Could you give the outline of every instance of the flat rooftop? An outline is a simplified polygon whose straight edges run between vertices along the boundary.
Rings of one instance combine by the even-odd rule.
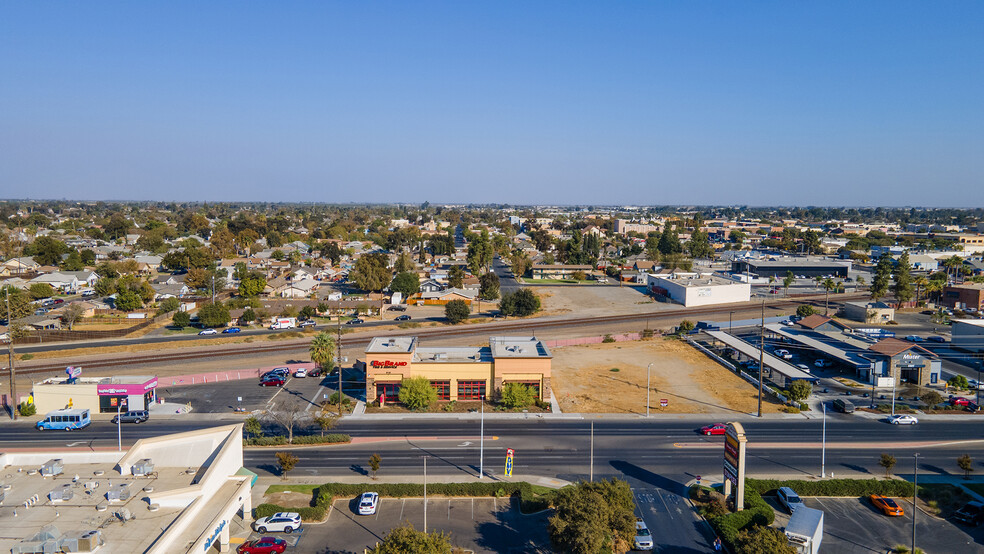
[[[706,275],[671,278],[667,276],[657,275],[658,279],[672,283],[680,286],[691,287],[724,286],[738,285],[743,286],[748,286],[747,284],[713,275]]]
[[[768,260],[748,259],[734,260],[748,263],[749,265],[759,267],[767,267],[771,266],[778,267],[792,266],[799,267],[816,267],[820,268],[831,267],[845,267],[850,265],[849,262],[826,261],[818,260],[804,260],[791,258],[786,259]]]
[[[374,337],[366,349],[366,353],[382,354],[403,353],[412,353],[416,349],[417,341],[417,337]]]
[[[552,354],[543,342],[534,337],[490,337],[490,344],[491,350],[493,358],[552,358]]]
[[[427,363],[489,363],[493,361],[492,353],[490,347],[463,347],[441,348],[419,347],[414,353],[413,361]]]

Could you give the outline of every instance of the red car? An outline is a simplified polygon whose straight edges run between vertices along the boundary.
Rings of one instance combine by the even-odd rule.
[[[264,537],[256,540],[246,542],[237,549],[238,554],[280,554],[284,552],[286,548],[286,541],[275,537]]]
[[[286,382],[286,379],[279,375],[267,375],[260,379],[259,386],[284,386]]]
[[[716,424],[705,426],[700,429],[700,433],[704,435],[724,435],[727,429],[727,425],[723,423],[716,423]]]
[[[960,397],[954,397],[950,399],[950,403],[955,406],[969,406],[970,400]]]

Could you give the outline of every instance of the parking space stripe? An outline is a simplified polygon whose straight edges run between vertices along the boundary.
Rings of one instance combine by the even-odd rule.
[[[404,512],[406,499],[403,499],[402,502],[401,507],[400,518],[399,516],[400,521],[403,521],[403,514]]]

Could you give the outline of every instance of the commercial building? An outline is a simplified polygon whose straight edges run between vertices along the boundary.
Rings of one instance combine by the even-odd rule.
[[[32,394],[34,403],[39,413],[70,407],[80,409],[88,409],[92,412],[114,413],[120,410],[145,410],[156,401],[157,376],[121,376],[117,377],[91,378],[77,377],[73,379],[53,378],[34,384]]]
[[[538,264],[531,267],[531,274],[533,278],[540,279],[567,279],[572,278],[574,274],[579,272],[586,274],[592,271],[592,265],[586,265],[548,264]]]
[[[919,386],[924,386],[928,384],[935,384],[939,381],[941,369],[941,361],[930,351],[910,342],[888,337],[872,345],[862,354],[873,361],[873,369],[876,376],[885,376],[890,377],[897,383],[903,382]]]
[[[631,232],[636,232],[645,235],[651,232],[660,232],[661,226],[650,223],[638,223],[623,219],[616,219],[614,223],[614,232],[618,234],[623,234]]]
[[[845,317],[854,321],[862,322],[868,324],[875,324],[886,323],[895,319],[895,309],[891,306],[882,302],[846,302],[844,305],[844,313]]]
[[[650,275],[648,277],[648,288],[655,294],[664,296],[687,307],[743,302],[749,301],[751,288],[750,284],[730,280],[710,275]]]
[[[984,320],[978,319],[958,319],[952,321],[951,335],[952,334],[951,346],[960,349],[975,353],[984,352]]]
[[[487,396],[494,398],[505,384],[513,382],[524,384],[533,388],[541,400],[551,399],[550,385],[552,354],[546,345],[535,337],[490,337],[489,346],[477,347],[420,347],[418,337],[375,337],[366,349],[366,393],[368,399],[380,399],[384,402],[397,402],[402,379],[414,377],[426,377],[437,391],[440,401],[479,400]]]
[[[984,310],[984,283],[965,283],[958,285],[949,285],[944,288],[942,298],[944,304],[949,308],[966,310],[968,308],[976,310]]]
[[[831,261],[815,260],[810,260],[802,258],[785,258],[772,260],[737,259],[732,262],[732,273],[752,273],[764,278],[773,277],[780,280],[786,276],[788,271],[797,276],[812,278],[819,276],[830,276],[842,278],[846,278],[851,267],[851,262],[846,260]]]
[[[24,553],[60,552],[153,553],[229,551],[232,533],[246,537],[252,516],[251,487],[257,476],[243,467],[242,424],[236,424],[138,440],[127,452],[64,449],[55,455],[49,450],[0,453],[0,465],[5,475],[0,496],[0,529],[0,551]]]

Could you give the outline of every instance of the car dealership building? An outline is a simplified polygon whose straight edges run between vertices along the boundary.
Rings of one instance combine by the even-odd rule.
[[[540,400],[551,400],[550,386],[552,354],[544,342],[534,337],[490,337],[488,346],[476,347],[421,347],[417,337],[375,337],[365,350],[366,384],[367,398],[392,402],[397,402],[402,379],[413,377],[426,377],[437,390],[439,401],[480,400],[488,395],[494,398],[507,383],[521,383],[535,389]]]

